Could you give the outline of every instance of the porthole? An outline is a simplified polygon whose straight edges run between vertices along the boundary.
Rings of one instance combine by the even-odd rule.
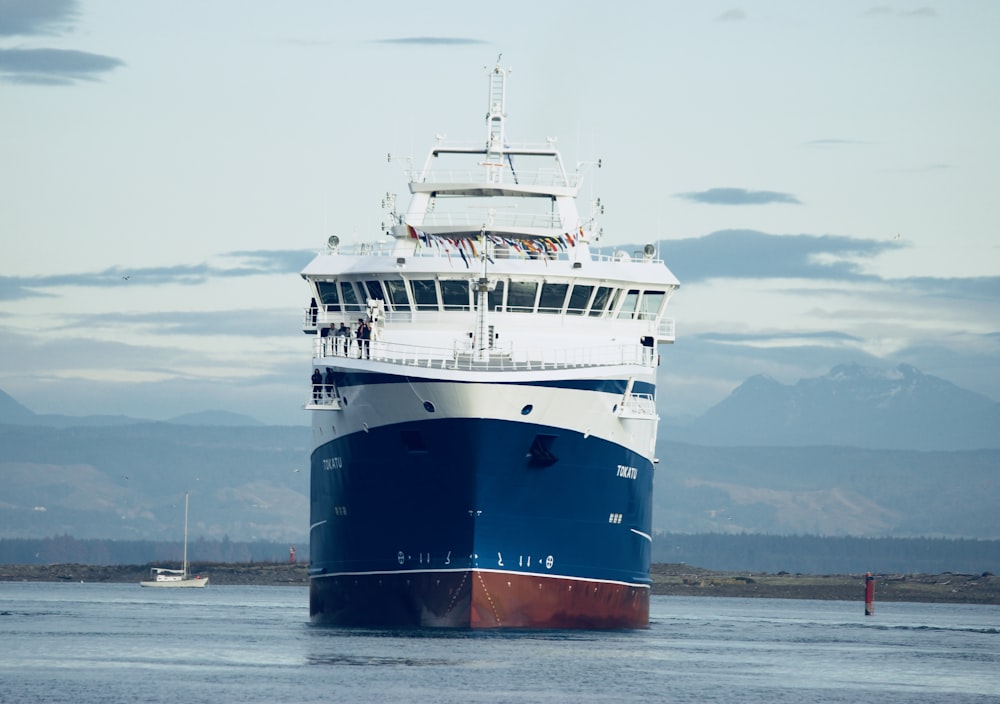
[[[612,413],[617,413],[618,406],[619,405],[615,404],[612,409]]]
[[[433,403],[429,401],[424,401],[423,404],[424,409],[429,413],[435,413],[435,407]]]
[[[531,413],[533,409],[533,405],[531,404],[526,404],[521,410],[521,414],[526,416],[527,415]]]

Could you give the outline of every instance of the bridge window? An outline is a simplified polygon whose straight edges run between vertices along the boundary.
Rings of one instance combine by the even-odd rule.
[[[599,317],[607,310],[610,302],[613,289],[607,286],[599,286],[590,308],[590,316]]]
[[[378,280],[369,280],[364,282],[369,299],[386,301],[386,298],[382,288],[382,283]]]
[[[539,303],[538,313],[561,313],[566,297],[568,291],[569,285],[564,283],[545,283],[542,287]]]
[[[620,319],[629,319],[633,318],[636,310],[639,298],[639,290],[629,290],[623,300],[617,317]]]
[[[331,312],[341,311],[338,287],[337,282],[329,282],[319,281],[317,285],[320,298],[320,303],[324,310]]]
[[[470,310],[470,288],[467,280],[461,280],[441,280],[440,283],[442,298],[445,310]]]
[[[389,279],[384,282],[390,304],[393,310],[398,311],[410,311],[410,303],[403,279]]]
[[[438,310],[439,305],[438,300],[437,288],[434,280],[411,280],[410,285],[413,295],[414,304],[417,310]]]
[[[590,285],[574,285],[570,294],[569,301],[566,313],[572,315],[582,315],[585,311],[588,303],[594,291],[594,287]]]
[[[507,301],[507,310],[513,312],[532,312],[534,309],[538,285],[536,281],[511,281],[508,292]]]
[[[609,301],[608,310],[609,314],[616,310],[618,306],[618,303],[621,299],[624,293],[624,289],[619,288],[615,288],[612,293],[610,303]]]
[[[341,281],[341,299],[344,305],[345,311],[361,311],[363,307],[352,283],[347,281]]]
[[[662,306],[665,296],[665,292],[661,291],[645,291],[643,294],[640,307],[640,318],[644,320],[655,320]]]

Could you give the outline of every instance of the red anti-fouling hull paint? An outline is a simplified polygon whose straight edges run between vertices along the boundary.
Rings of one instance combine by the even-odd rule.
[[[449,572],[416,572],[352,575],[314,576],[311,581],[310,596],[311,621],[316,624],[373,627],[510,628],[589,628],[598,629],[647,627],[649,611],[649,588],[618,583],[476,570]]]
[[[649,616],[649,588],[618,583],[509,574],[500,572],[473,571],[472,606],[469,625],[473,628],[589,628],[597,629],[640,628],[648,626]]]

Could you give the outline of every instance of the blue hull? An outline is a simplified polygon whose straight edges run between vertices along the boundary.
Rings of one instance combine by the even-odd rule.
[[[624,627],[642,625],[648,602],[653,465],[646,458],[614,443],[563,429],[526,423],[476,418],[419,420],[339,437],[317,448],[312,455],[311,615],[315,622],[398,625],[489,626],[503,625]],[[593,605],[578,607],[580,622],[570,613],[558,616],[559,604],[586,594]],[[552,607],[537,608],[526,595],[550,592]]]

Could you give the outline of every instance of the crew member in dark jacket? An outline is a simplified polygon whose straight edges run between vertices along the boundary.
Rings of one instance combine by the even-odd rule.
[[[311,380],[313,385],[313,397],[314,403],[318,403],[322,392],[323,378],[321,373],[318,368],[314,370]]]

